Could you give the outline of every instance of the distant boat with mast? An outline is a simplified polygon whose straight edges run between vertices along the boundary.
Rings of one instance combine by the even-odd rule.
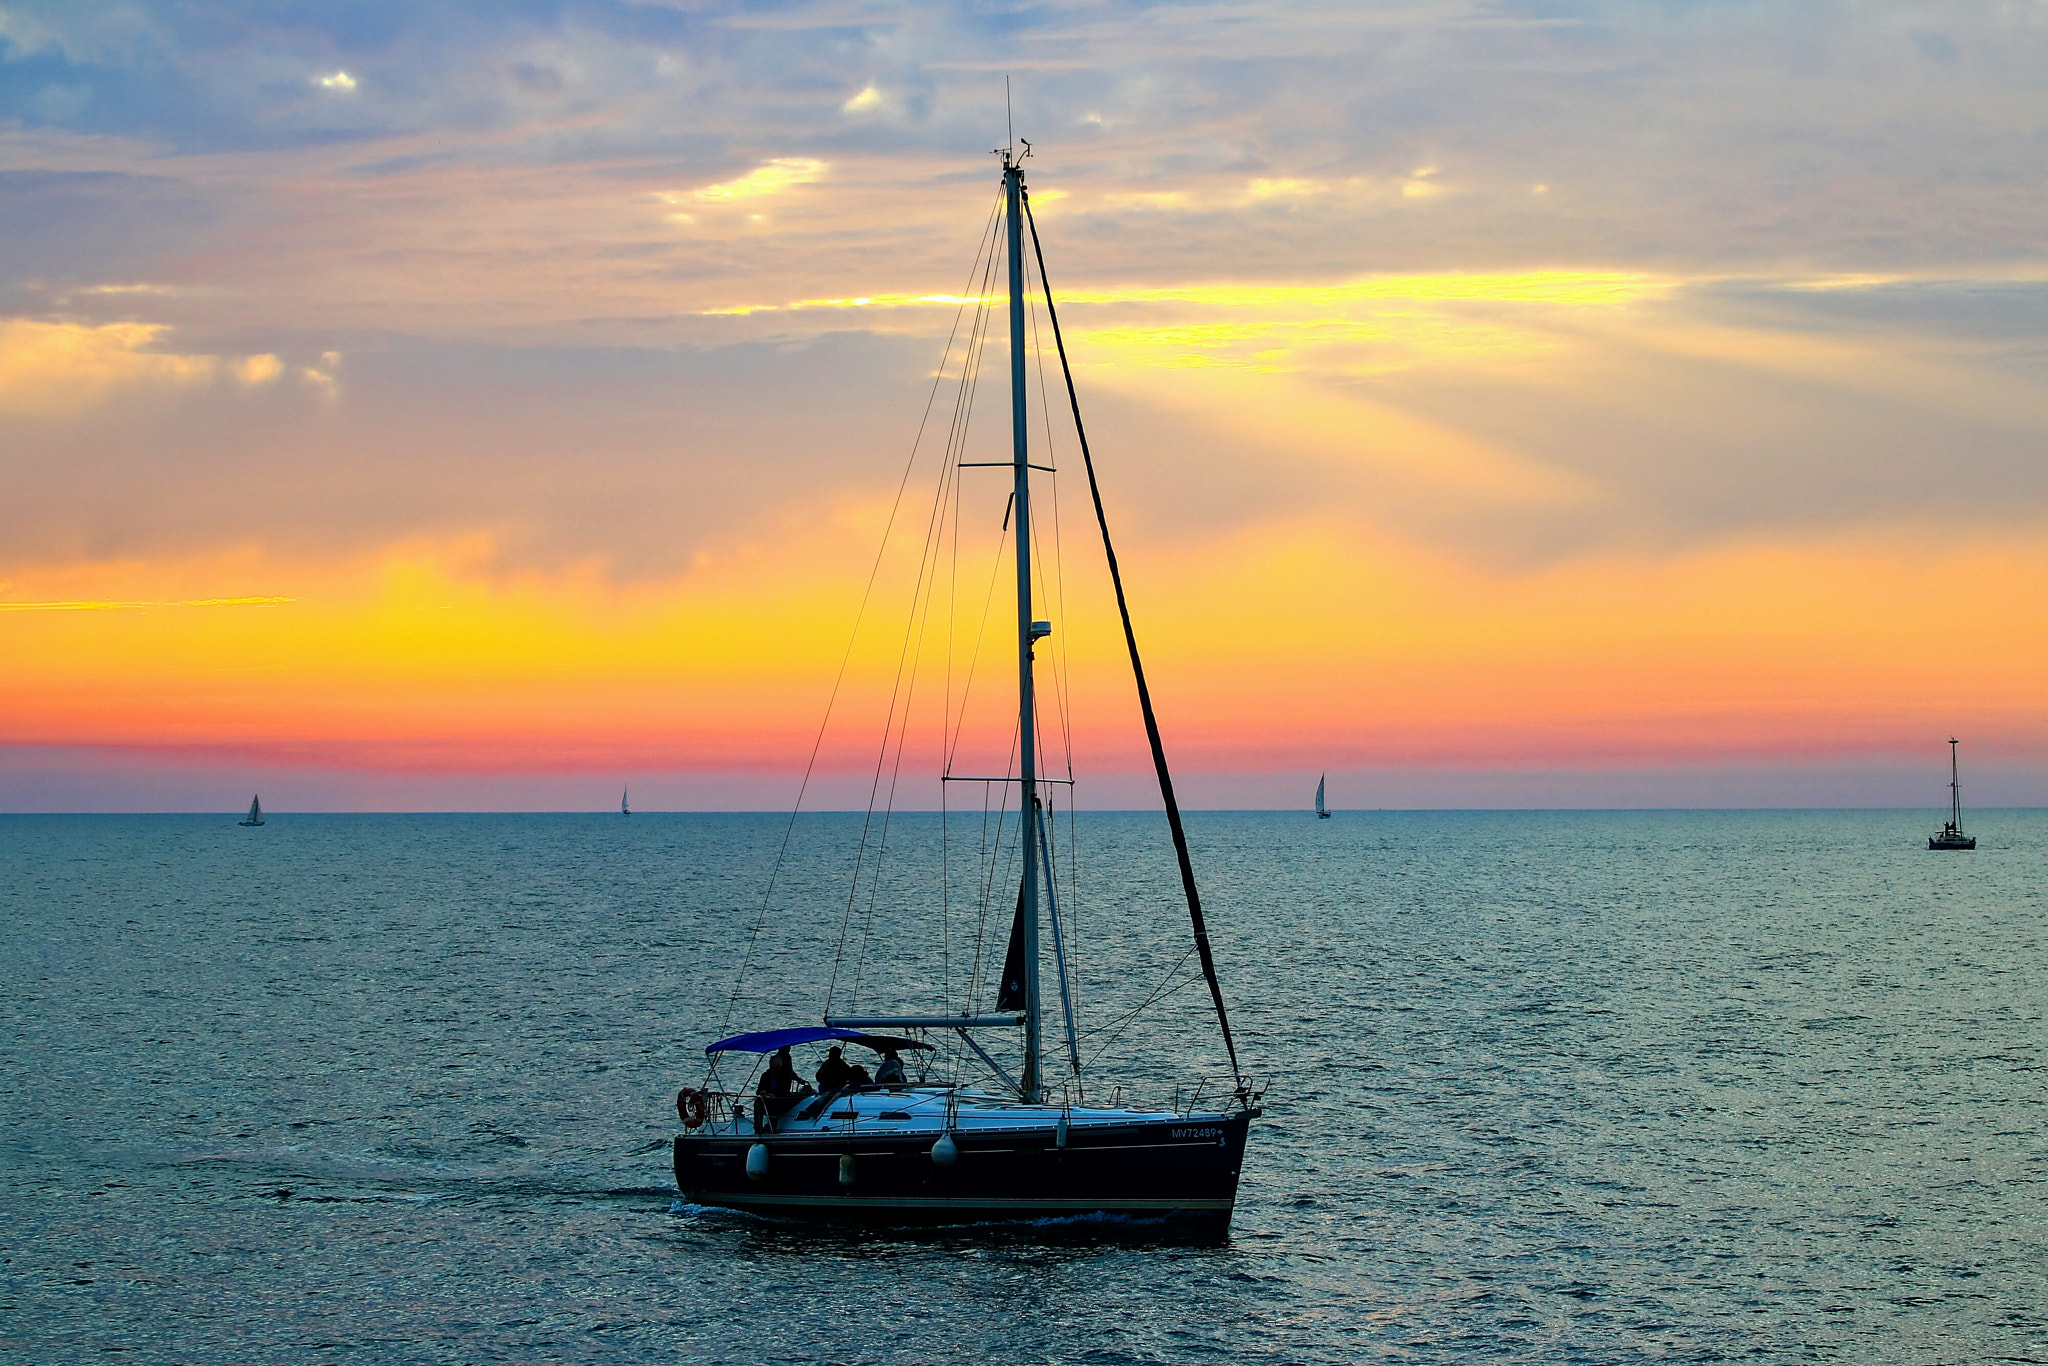
[[[622,795],[620,809],[620,813],[622,817],[630,817],[631,813],[628,799],[629,793],[629,789],[622,789]]]
[[[1950,741],[1951,749],[1951,805],[1950,818],[1938,833],[1928,838],[1929,850],[1975,850],[1976,838],[1964,833],[1962,826],[1962,805],[1960,797],[1959,772],[1957,753],[1958,740],[1952,737]]]
[[[1326,787],[1326,773],[1319,778],[1315,801],[1315,813],[1319,819],[1329,819],[1332,813],[1327,808],[1325,799]]]
[[[252,802],[246,817],[239,822],[239,826],[248,827],[263,826],[265,822],[260,805],[260,796],[252,796]]]

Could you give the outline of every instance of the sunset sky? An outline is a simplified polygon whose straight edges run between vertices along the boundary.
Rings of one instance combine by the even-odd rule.
[[[88,810],[339,809],[602,809],[627,782],[644,809],[787,809],[812,748],[996,192],[1008,76],[1036,210],[1168,743],[1192,806],[1304,806],[1325,769],[1334,806],[1946,805],[1947,737],[1959,734],[1974,803],[2048,804],[2048,5],[1832,3],[937,5],[428,0],[340,5],[0,3],[0,810]],[[1060,518],[1054,668],[1085,807],[1154,800],[1072,437],[1054,425]],[[926,435],[853,648],[809,805],[862,803],[897,663],[940,449]],[[951,706],[1000,535],[1002,476],[964,471],[952,652],[921,646],[918,707]],[[1002,345],[975,408],[975,459],[1003,458]],[[935,747],[913,738],[900,805],[932,806]],[[1001,765],[1000,727],[962,753]]]

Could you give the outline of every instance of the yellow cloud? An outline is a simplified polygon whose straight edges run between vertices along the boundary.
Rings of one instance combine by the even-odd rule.
[[[1382,275],[1329,284],[1192,284],[1152,287],[1071,288],[1058,291],[1059,305],[1182,304],[1208,308],[1292,310],[1335,307],[1356,303],[1429,303],[1458,302],[1551,305],[1571,307],[1618,307],[1667,297],[1681,286],[1682,280],[1640,272],[1551,270],[1522,272]],[[779,304],[749,304],[705,311],[701,316],[741,315],[762,312],[862,307],[867,308],[951,307],[981,301],[975,296],[878,292],[870,295],[801,299]]]
[[[167,329],[161,325],[130,323],[91,325],[13,319],[0,322],[0,412],[43,415],[70,413],[93,405],[118,388],[174,388],[209,381],[217,369],[215,356],[166,354],[149,349]]]
[[[1289,178],[1264,178],[1251,181],[1247,187],[1246,198],[1255,201],[1279,198],[1297,198],[1326,192],[1329,187],[1321,182],[1307,179]]]
[[[164,325],[126,322],[97,325],[9,318],[0,322],[0,413],[49,416],[69,415],[94,406],[121,391],[161,392],[205,384],[226,377],[250,387],[269,384],[285,373],[286,366],[279,356],[267,353],[240,357],[176,353],[154,349],[170,331]]]
[[[1630,306],[1666,298],[1684,282],[1634,271],[1555,271],[1379,276],[1328,284],[1203,284],[1064,289],[1060,301],[1075,362],[1091,369],[1188,369],[1221,366],[1268,372],[1314,370],[1355,375],[1382,373],[1432,361],[1518,361],[1554,356],[1578,344],[1572,332],[1554,325],[1564,316],[1625,316]],[[740,305],[709,311],[715,317],[780,311],[951,309],[988,300],[945,294],[876,294],[850,297],[800,299],[778,305]],[[1114,323],[1096,309],[1116,308]]]
[[[843,111],[853,113],[862,112],[876,108],[882,103],[882,96],[875,86],[869,85],[843,103],[841,107]]]
[[[355,90],[358,85],[357,80],[344,70],[339,70],[331,74],[316,78],[316,83],[326,89],[345,92]]]
[[[777,193],[793,186],[814,182],[826,174],[828,163],[806,158],[779,158],[768,162],[736,180],[709,185],[697,190],[693,197],[696,201],[708,204],[727,204]]]
[[[246,385],[254,386],[266,383],[278,377],[284,370],[283,362],[274,354],[260,354],[242,358],[231,363],[230,369],[236,379]]]

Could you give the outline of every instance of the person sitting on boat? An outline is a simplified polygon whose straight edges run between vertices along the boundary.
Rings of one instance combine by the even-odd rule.
[[[767,1132],[799,1099],[799,1082],[789,1050],[786,1046],[774,1054],[757,1084],[754,1119],[756,1131]]]
[[[866,1090],[872,1086],[873,1082],[866,1068],[858,1063],[850,1066],[848,1079],[846,1084],[848,1090],[859,1091]]]
[[[816,1078],[819,1091],[823,1094],[832,1094],[846,1087],[852,1068],[845,1062],[841,1046],[832,1046],[825,1061],[817,1069]]]
[[[907,1085],[907,1077],[903,1063],[894,1048],[885,1048],[875,1074],[876,1084],[892,1088]]]

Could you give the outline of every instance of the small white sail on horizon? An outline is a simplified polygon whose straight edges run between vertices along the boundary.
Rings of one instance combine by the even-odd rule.
[[[620,810],[620,815],[629,817],[631,814],[628,798],[629,794],[629,788],[622,789],[622,794]]]
[[[252,796],[252,802],[247,815],[239,824],[246,827],[260,826],[265,823],[260,804],[260,796]]]
[[[1325,797],[1326,785],[1326,773],[1319,778],[1315,801],[1315,812],[1319,819],[1329,819],[1331,814],[1326,805]]]

